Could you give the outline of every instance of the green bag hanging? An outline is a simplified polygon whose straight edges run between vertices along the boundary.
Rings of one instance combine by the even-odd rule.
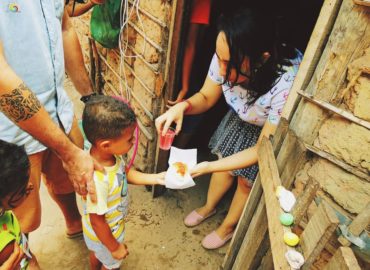
[[[92,12],[90,24],[90,29],[92,37],[99,43],[103,46],[107,48],[114,48],[118,46],[118,42],[120,29],[120,10],[121,0],[107,0],[104,4],[98,5],[94,7]]]

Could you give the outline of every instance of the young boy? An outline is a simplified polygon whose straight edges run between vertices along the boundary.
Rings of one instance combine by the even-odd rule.
[[[133,134],[136,127],[136,118],[134,113],[128,105],[120,101],[108,96],[97,96],[90,99],[86,104],[83,114],[83,127],[86,137],[92,145],[90,153],[97,161],[105,167],[105,174],[97,171],[94,172],[94,182],[96,187],[97,197],[97,203],[93,204],[88,196],[84,204],[83,226],[84,238],[87,246],[90,251],[90,265],[92,270],[109,269],[119,269],[123,259],[128,255],[127,245],[123,244],[125,229],[125,225],[124,218],[128,211],[128,187],[127,183],[142,185],[164,184],[164,173],[156,174],[146,174],[130,169],[127,173],[124,162],[121,156],[127,153],[133,145],[134,138]]]
[[[18,220],[10,210],[21,204],[28,194],[32,191],[33,187],[28,183],[30,166],[28,157],[23,147],[0,140],[0,269],[39,269],[37,262],[33,256],[33,259],[29,250],[26,237],[22,234]]]

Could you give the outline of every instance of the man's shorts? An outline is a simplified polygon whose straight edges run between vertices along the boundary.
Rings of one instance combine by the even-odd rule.
[[[29,181],[33,184],[34,188],[24,201],[18,207],[13,210],[17,217],[21,225],[22,231],[24,233],[28,233],[37,229],[41,222],[41,205],[39,191],[41,178],[42,178],[50,193],[58,195],[67,194],[74,192],[73,186],[67,174],[63,168],[61,160],[57,157],[55,153],[48,149],[29,156],[30,164],[30,177]],[[76,119],[74,118],[71,130],[68,136],[71,141],[79,147],[83,148],[83,138]]]

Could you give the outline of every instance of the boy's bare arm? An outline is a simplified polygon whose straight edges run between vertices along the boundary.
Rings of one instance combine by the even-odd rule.
[[[85,66],[81,46],[79,40],[74,28],[72,21],[69,16],[68,12],[64,12],[62,25],[63,43],[64,52],[65,68],[73,83],[77,91],[83,96],[93,93],[93,87],[91,82],[87,71]]]
[[[53,121],[34,93],[23,82],[8,64],[5,58],[2,45],[0,39],[0,111],[3,113],[18,126],[26,132],[45,145],[53,150],[61,159],[70,179],[73,183],[76,191],[82,195],[87,195],[86,184],[92,177],[93,169],[102,170],[102,167],[93,160],[89,155],[72,143],[64,133]],[[94,202],[96,200],[95,189],[92,184],[90,194]]]
[[[117,260],[119,260],[123,259],[129,254],[126,245],[122,243],[119,243],[114,237],[108,225],[105,220],[105,215],[89,214],[92,227],[95,233],[98,238],[103,244],[111,253],[113,258]]]
[[[165,172],[154,174],[143,173],[138,171],[134,169],[130,169],[127,175],[128,182],[131,184],[140,185],[158,185],[156,184],[164,185],[164,182]]]
[[[118,248],[119,244],[118,242],[114,237],[111,231],[109,226],[106,222],[105,217],[104,215],[90,214],[89,214],[92,227],[96,235],[101,242],[105,245],[110,252],[114,251]]]

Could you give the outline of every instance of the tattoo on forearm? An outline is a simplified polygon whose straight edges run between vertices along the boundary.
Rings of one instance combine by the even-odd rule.
[[[0,96],[0,108],[3,113],[11,120],[17,123],[28,119],[35,115],[41,108],[41,104],[33,92],[23,83],[20,85],[9,94],[5,94]]]

